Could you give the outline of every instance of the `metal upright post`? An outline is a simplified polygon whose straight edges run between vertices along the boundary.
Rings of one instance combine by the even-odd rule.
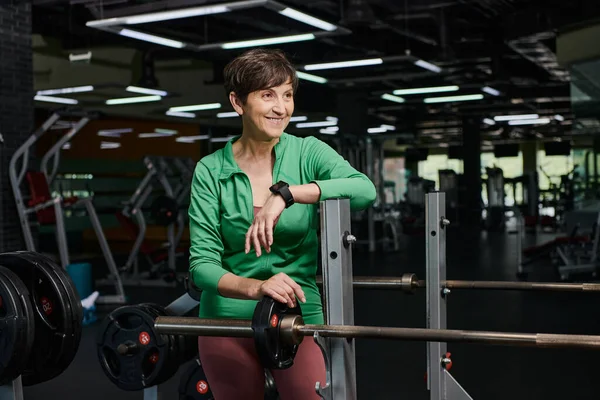
[[[21,377],[17,377],[12,383],[0,386],[0,400],[24,400],[23,393],[23,389]]]
[[[442,286],[441,282],[446,280],[446,227],[449,223],[445,216],[445,193],[435,192],[426,194],[426,261],[427,329],[447,329],[446,318],[446,300],[451,291]],[[447,370],[451,362],[447,349],[447,344],[440,342],[428,342],[427,349],[427,366],[428,388],[430,392],[430,400],[473,400]]]
[[[355,237],[350,234],[350,204],[348,199],[332,199],[320,203],[321,220],[321,240],[324,300],[326,324],[345,325],[354,325],[353,288],[352,259],[351,244],[355,242]],[[355,350],[354,340],[342,338],[331,338],[324,343],[323,338],[315,334],[315,339],[320,346],[324,353],[328,375],[326,383],[318,382],[317,391],[323,399],[348,400],[357,400],[356,383]],[[329,346],[329,353],[325,350]]]

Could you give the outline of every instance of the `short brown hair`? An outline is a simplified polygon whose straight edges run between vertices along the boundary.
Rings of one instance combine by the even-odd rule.
[[[230,92],[235,92],[242,102],[245,103],[248,95],[252,92],[277,86],[284,84],[290,80],[295,94],[298,84],[298,80],[295,69],[285,55],[281,50],[256,48],[243,53],[227,64],[224,70],[224,84],[228,96]]]

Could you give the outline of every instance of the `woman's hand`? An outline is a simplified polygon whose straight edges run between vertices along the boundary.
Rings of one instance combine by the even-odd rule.
[[[248,230],[245,237],[245,253],[248,254],[253,245],[258,258],[261,254],[261,245],[269,254],[273,240],[273,233],[275,222],[285,208],[285,202],[281,196],[275,194],[271,194],[261,209],[256,215],[251,226]]]
[[[276,301],[287,304],[288,307],[292,308],[296,306],[296,296],[304,304],[306,301],[305,295],[301,287],[285,273],[278,273],[269,279],[258,283],[255,289],[253,297],[255,299],[259,299],[265,295],[272,297]]]

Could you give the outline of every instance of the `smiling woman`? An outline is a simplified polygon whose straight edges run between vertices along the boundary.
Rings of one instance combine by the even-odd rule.
[[[284,132],[294,111],[294,97],[298,84],[295,70],[281,51],[256,48],[243,54],[226,66],[224,73],[226,90],[232,105],[242,120],[242,134],[235,137],[223,148],[203,158],[197,165],[192,183],[190,206],[190,272],[195,284],[203,290],[199,313],[202,318],[251,319],[258,300],[266,295],[293,308],[300,302],[306,323],[320,324],[324,322],[321,298],[316,282],[318,245],[317,232],[318,224],[317,203],[330,198],[350,198],[351,209],[358,210],[370,206],[375,199],[375,186],[365,175],[357,171],[328,145],[314,137],[298,138]],[[200,358],[215,398],[222,400],[234,399],[263,400],[264,373],[252,339],[236,338],[201,337],[199,341]],[[281,398],[319,399],[314,389],[316,381],[325,382],[325,367],[322,353],[314,341],[304,341],[300,346],[293,366],[289,369],[272,371]]]

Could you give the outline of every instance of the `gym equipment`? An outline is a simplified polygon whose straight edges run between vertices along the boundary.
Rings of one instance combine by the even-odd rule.
[[[196,358],[183,373],[180,380],[179,391],[179,400],[214,400],[214,397],[210,389],[210,385],[205,374],[201,364],[198,358]],[[269,370],[265,368],[265,389],[264,400],[278,400],[279,396],[275,384],[273,377]]]
[[[0,254],[0,348],[0,400],[23,400],[23,386],[35,385],[52,379],[63,373],[73,360],[80,345],[83,314],[82,305],[72,281],[63,269],[48,258],[35,252],[21,251]]]
[[[473,281],[447,280],[441,282],[442,288],[461,290],[501,290],[555,292],[600,292],[600,284],[594,283],[553,283],[531,282],[493,281]],[[399,290],[412,294],[418,289],[422,289],[426,288],[426,281],[418,279],[417,275],[412,273],[408,273],[398,277],[353,277],[353,288],[358,289]],[[322,279],[317,276],[317,284],[322,284]]]
[[[495,167],[493,168],[486,167],[487,178],[486,180],[487,198],[486,217],[485,222],[487,230],[503,230],[505,227],[505,195],[503,169]]]
[[[57,173],[60,159],[60,153],[64,145],[76,135],[95,115],[85,112],[57,111],[48,118],[41,127],[28,138],[15,152],[11,158],[9,166],[9,175],[18,214],[27,250],[33,252],[35,248],[29,215],[36,214],[38,224],[55,225],[60,260],[63,268],[70,264],[64,221],[63,208],[73,208],[84,205],[98,239],[109,272],[110,280],[116,291],[116,295],[105,295],[98,298],[98,303],[106,303],[119,304],[125,303],[125,295],[122,283],[116,265],[93,204],[93,198],[65,198],[51,193],[50,187]],[[69,129],[42,157],[40,171],[27,171],[30,150],[48,130]],[[21,190],[22,182],[27,177],[29,188],[29,196],[27,201]],[[48,164],[51,160],[53,168],[48,172]],[[60,118],[79,119],[75,122]]]
[[[122,280],[124,285],[145,286],[175,286],[176,271],[176,257],[183,256],[184,252],[176,249],[184,230],[184,213],[180,211],[176,196],[183,197],[189,192],[189,180],[187,186],[182,183],[174,190],[167,176],[170,170],[165,157],[156,157],[146,156],[143,161],[148,171],[129,200],[125,202],[122,210],[115,215],[123,227],[132,237],[135,241],[125,264],[122,268],[123,275]],[[143,207],[154,189],[154,185],[159,185],[165,194],[158,197],[152,202],[150,213],[157,224],[167,226],[167,243],[157,249],[144,242],[147,228]],[[140,274],[138,267],[138,255],[143,254],[149,265],[149,271]],[[178,164],[183,168],[189,168],[189,161],[186,165],[183,161]],[[100,284],[110,283],[108,281],[104,281]],[[177,233],[175,229],[175,223],[177,227]],[[165,279],[156,279],[160,277]]]

